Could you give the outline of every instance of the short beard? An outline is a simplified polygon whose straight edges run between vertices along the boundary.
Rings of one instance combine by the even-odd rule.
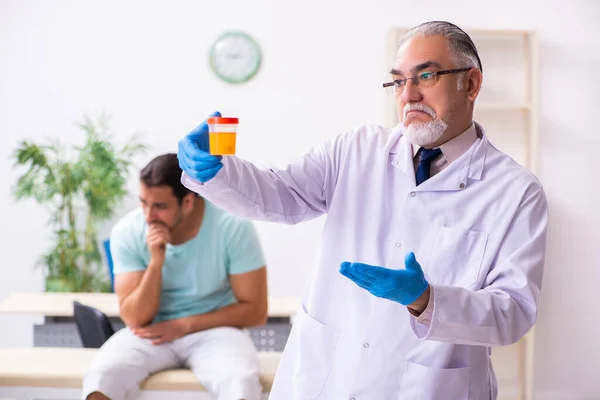
[[[156,224],[162,225],[167,228],[169,232],[173,232],[181,223],[184,219],[183,212],[179,209],[175,218],[175,221],[170,225],[165,222],[161,220],[154,220],[149,223],[149,225]]]
[[[403,111],[404,117],[403,121],[404,130],[408,142],[420,146],[425,146],[430,145],[438,141],[443,136],[449,125],[443,120],[438,118],[437,115],[433,109],[421,103],[410,103],[405,106]],[[423,111],[432,117],[432,121],[426,122],[415,122],[409,125],[406,125],[406,116],[408,112],[414,110]]]
[[[438,141],[443,135],[448,128],[448,124],[440,119],[436,119],[428,122],[416,122],[406,126],[404,130],[407,138],[407,141],[418,146],[425,146],[430,145]]]
[[[183,220],[183,213],[180,206],[180,208],[178,211],[176,218],[174,222],[170,228],[171,231],[173,231],[180,225]]]

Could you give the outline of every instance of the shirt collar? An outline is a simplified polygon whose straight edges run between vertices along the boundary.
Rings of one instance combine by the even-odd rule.
[[[473,144],[477,140],[478,136],[474,122],[469,127],[459,135],[443,144],[439,147],[448,164],[449,164],[458,159],[463,154],[470,149]],[[412,144],[413,159],[416,156],[420,148],[418,145]]]
[[[460,190],[466,187],[469,183],[468,178],[475,180],[481,180],[482,178],[489,145],[485,132],[482,126],[476,122],[473,122],[476,136],[475,141],[468,150],[463,153],[449,168],[452,168],[455,172],[447,179],[438,182],[437,190]],[[388,149],[391,156],[390,163],[405,174],[411,176],[413,180],[415,179],[414,166],[414,157],[412,145],[406,141],[400,126],[397,126],[393,131],[385,146]]]

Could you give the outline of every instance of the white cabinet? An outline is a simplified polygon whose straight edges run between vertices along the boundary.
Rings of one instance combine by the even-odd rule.
[[[538,90],[537,86],[538,54],[537,36],[533,31],[504,31],[473,29],[464,29],[471,37],[477,47],[482,64],[484,77],[481,91],[475,105],[474,119],[482,124],[491,142],[502,151],[506,153],[535,174],[537,169],[536,153],[538,137]],[[497,348],[492,351],[499,356],[493,356],[494,368],[512,372],[513,379],[504,383],[499,373],[500,399],[533,400],[533,356],[534,334],[533,330],[518,343],[507,348]],[[402,27],[390,30],[388,50],[388,67],[392,67],[397,47],[398,40],[407,29]],[[386,126],[395,126],[398,122],[398,118],[394,94],[387,94]],[[382,76],[382,82],[389,81],[389,74]]]

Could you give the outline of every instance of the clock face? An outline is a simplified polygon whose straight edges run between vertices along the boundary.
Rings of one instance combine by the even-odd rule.
[[[209,56],[211,68],[219,78],[230,83],[242,83],[247,81],[253,77],[258,71],[261,61],[261,54],[259,46],[251,37],[244,33],[238,32],[227,32],[219,37],[211,47]]]

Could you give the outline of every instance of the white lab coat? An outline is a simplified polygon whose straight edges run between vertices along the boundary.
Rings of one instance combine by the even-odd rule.
[[[481,126],[476,124],[479,138],[468,151],[438,174],[416,188],[411,148],[398,127],[391,129],[375,126],[362,126],[316,147],[285,169],[262,169],[236,157],[224,157],[224,168],[204,186],[183,174],[182,181],[186,186],[229,211],[253,219],[293,224],[327,214],[318,257],[278,370],[270,398],[274,400],[342,399],[373,400],[473,400],[497,399],[497,385],[490,359],[491,347],[516,343],[536,322],[538,297],[541,287],[546,245],[547,205],[544,192],[537,179],[489,142]],[[431,321],[418,322],[401,304],[373,296],[339,273],[341,261],[353,261],[394,268],[404,268],[404,256],[413,250],[433,290],[434,307]]]

